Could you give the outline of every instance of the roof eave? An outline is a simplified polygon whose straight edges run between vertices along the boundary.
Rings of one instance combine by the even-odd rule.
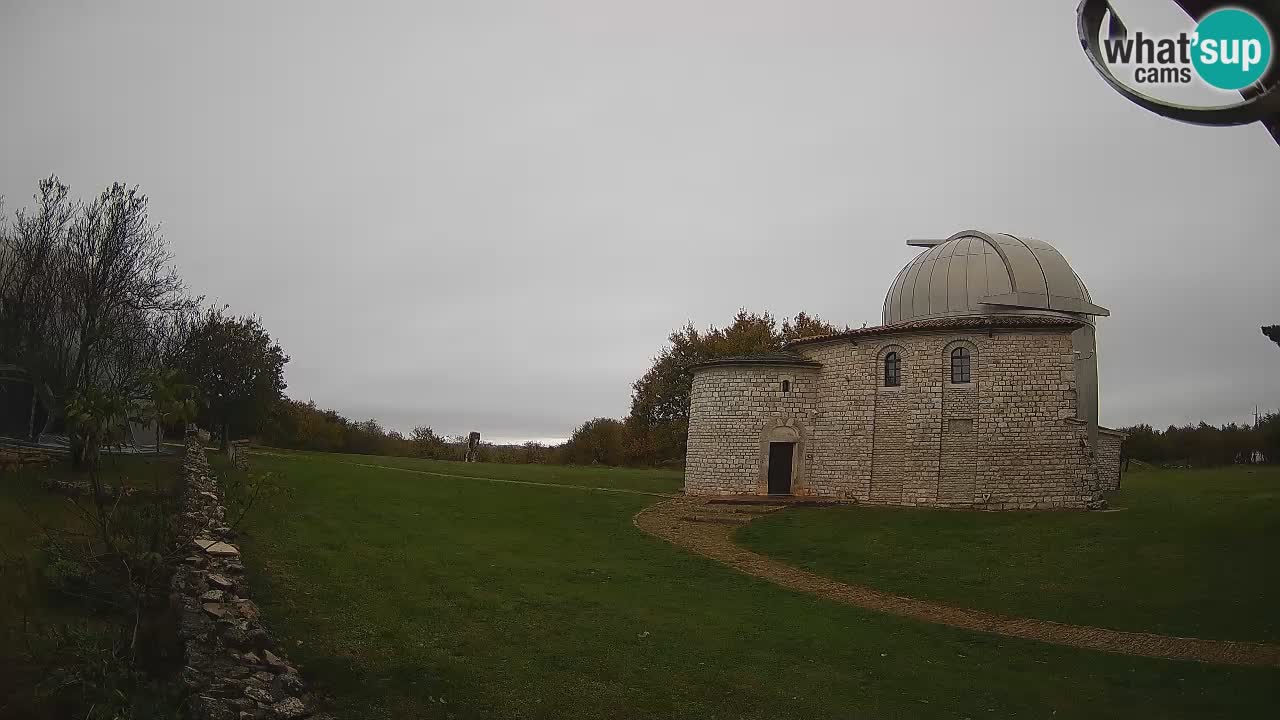
[[[786,343],[783,348],[830,342],[850,341],[866,338],[918,332],[993,331],[997,329],[1020,330],[1048,330],[1083,327],[1087,325],[1086,321],[1063,316],[1042,316],[1027,315],[1014,317],[1027,318],[1016,323],[1011,323],[1006,319],[990,316],[971,316],[973,319],[946,324],[929,325],[929,321],[946,320],[950,318],[932,318],[870,328],[861,328],[828,335],[794,339]]]
[[[689,372],[716,367],[748,366],[765,367],[787,367],[809,369],[817,369],[822,367],[821,363],[814,361],[808,361],[799,359],[795,361],[751,360],[714,360],[702,362],[689,366]]]

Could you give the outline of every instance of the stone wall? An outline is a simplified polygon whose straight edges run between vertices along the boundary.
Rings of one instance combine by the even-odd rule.
[[[736,494],[763,494],[767,492],[766,478],[768,439],[775,432],[797,442],[796,453],[801,460],[793,477],[793,494],[816,494],[808,484],[803,462],[807,429],[811,421],[815,369],[802,367],[756,366],[722,366],[703,369],[694,376],[691,394],[691,410],[686,461],[685,487],[688,493],[707,495]],[[789,392],[782,391],[783,381],[789,382]]]
[[[314,704],[295,668],[282,654],[260,620],[258,607],[253,603],[233,530],[226,525],[226,511],[219,486],[210,471],[203,444],[208,434],[189,432],[182,473],[183,495],[179,542],[187,555],[172,579],[172,599],[179,611],[179,633],[187,659],[181,678],[192,694],[188,715],[195,720],[225,720],[323,718],[328,716],[314,714]]]
[[[1107,428],[1099,428],[1099,447],[1097,461],[1099,482],[1102,489],[1108,492],[1120,489],[1124,440],[1127,436],[1123,433]]]
[[[1015,509],[1084,508],[1100,499],[1086,424],[1076,420],[1075,360],[1070,331],[1021,329],[969,332],[903,332],[798,346],[792,351],[823,364],[820,369],[803,371],[803,390],[786,405],[778,396],[779,369],[765,366],[713,366],[695,371],[691,409],[689,452],[686,464],[686,491],[693,494],[758,493],[766,457],[759,452],[761,427],[770,419],[787,415],[805,426],[804,484],[796,493],[873,503]],[[950,351],[961,345],[971,352],[971,383],[951,384]],[[901,386],[883,387],[883,357],[892,350],[901,358]]]
[[[15,471],[27,467],[47,467],[51,464],[52,458],[48,453],[38,449],[19,447],[0,447],[0,471]]]

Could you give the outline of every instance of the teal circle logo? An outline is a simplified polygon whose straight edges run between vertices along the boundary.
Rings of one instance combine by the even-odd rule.
[[[1203,18],[1197,26],[1192,62],[1199,76],[1211,86],[1225,90],[1240,90],[1258,81],[1266,71],[1272,59],[1272,39],[1266,27],[1258,17],[1246,10],[1235,8],[1225,8],[1213,12]]]

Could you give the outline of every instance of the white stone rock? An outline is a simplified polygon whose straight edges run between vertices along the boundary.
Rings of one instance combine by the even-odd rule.
[[[200,550],[214,556],[221,557],[238,557],[240,553],[236,547],[227,543],[205,537],[200,538],[196,538],[193,544]]]

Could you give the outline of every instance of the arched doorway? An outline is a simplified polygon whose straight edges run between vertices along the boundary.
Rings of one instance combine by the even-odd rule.
[[[795,470],[797,451],[800,436],[794,427],[784,425],[772,429],[767,435],[768,448],[766,478],[766,492],[771,495],[790,495],[794,493]]]

